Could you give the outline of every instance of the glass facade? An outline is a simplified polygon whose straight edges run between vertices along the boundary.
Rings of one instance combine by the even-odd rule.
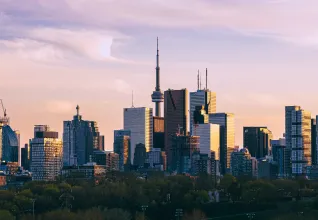
[[[198,91],[190,93],[190,134],[193,135],[193,129],[194,119],[193,117],[196,106],[204,106],[204,108],[206,112],[206,114],[209,114],[216,113],[216,93],[212,92],[208,90],[198,90]]]
[[[249,151],[252,157],[256,157],[258,159],[263,158],[268,155],[271,155],[271,148],[272,132],[266,127],[243,127],[244,147],[246,147]]]
[[[181,130],[184,134],[188,134],[188,108],[189,110],[188,101],[188,89],[183,89],[181,90],[168,90],[164,92],[164,113],[165,119],[164,123],[165,137],[165,147],[167,155],[167,166],[170,167],[172,158],[170,154],[173,142],[172,137]]]
[[[153,145],[153,112],[152,108],[140,107],[142,108],[125,108],[124,111],[124,130],[130,130],[130,148],[131,164],[133,164],[136,145],[140,143],[145,145],[146,151],[148,152],[152,149]]]
[[[213,124],[210,123],[206,124],[198,124],[196,128],[196,135],[200,137],[200,154],[205,154],[209,156],[210,158],[211,152],[211,151],[215,152],[215,160],[219,160],[220,156],[220,126],[216,124]]]
[[[41,181],[55,181],[56,177],[60,175],[62,167],[62,155],[63,153],[62,140],[57,138],[45,137],[45,136],[40,138],[35,136],[31,141],[31,164],[32,180]],[[40,130],[38,125],[35,128],[35,133]],[[49,129],[46,125],[44,130],[49,131]],[[58,136],[57,132],[53,132],[57,134]]]
[[[221,173],[224,174],[230,169],[231,154],[234,150],[235,144],[235,123],[234,114],[230,113],[216,113],[212,114],[209,114],[209,122],[213,124],[218,124],[220,127],[220,159]]]
[[[19,141],[16,132],[12,130],[12,129],[9,125],[5,125],[2,129],[2,161],[11,162],[18,162],[19,150]]]
[[[124,171],[127,166],[131,164],[130,161],[130,137],[130,131],[124,130],[115,130],[114,133],[114,144],[113,149],[114,147],[114,152],[118,154],[119,158],[119,169],[120,171]]]
[[[74,116],[72,121],[64,121],[63,130],[63,162],[64,166],[82,165],[88,163],[90,156],[92,156],[94,151],[99,149],[103,147],[103,143],[101,143],[103,140],[100,135],[98,127],[97,122],[93,121],[86,121],[82,120],[82,116],[77,111],[77,115]]]

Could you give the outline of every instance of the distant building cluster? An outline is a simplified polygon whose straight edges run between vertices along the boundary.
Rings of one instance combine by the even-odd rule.
[[[114,171],[162,171],[170,175],[181,174],[195,176],[202,174],[210,174],[217,181],[225,174],[230,173],[236,177],[273,179],[303,177],[310,179],[318,179],[318,168],[317,131],[316,118],[312,118],[311,113],[304,110],[299,106],[285,106],[285,133],[283,137],[274,141],[272,132],[265,126],[249,126],[243,127],[243,148],[235,147],[235,117],[233,113],[217,112],[216,93],[208,90],[208,71],[205,72],[205,86],[202,87],[201,75],[198,71],[197,78],[197,90],[189,93],[187,89],[161,91],[160,82],[159,51],[157,38],[156,73],[156,87],[151,96],[152,101],[155,105],[155,109],[144,107],[131,106],[123,109],[123,122],[122,129],[114,130],[113,151],[106,151],[104,137],[100,133],[97,122],[83,119],[78,105],[72,120],[64,121],[62,138],[47,125],[34,125],[34,137],[20,149],[20,133],[10,128],[10,121],[4,108],[4,116],[0,118],[0,188],[14,183],[18,185],[30,180],[45,181],[54,181],[57,177],[88,179],[105,175]]]

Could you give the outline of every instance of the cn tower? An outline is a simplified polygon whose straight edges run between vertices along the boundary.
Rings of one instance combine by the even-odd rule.
[[[161,113],[161,108],[160,103],[163,102],[164,98],[164,96],[160,89],[160,74],[159,59],[159,55],[158,40],[158,36],[157,39],[157,47],[156,64],[156,85],[155,90],[152,94],[152,102],[156,103],[155,104],[155,116],[160,117]]]

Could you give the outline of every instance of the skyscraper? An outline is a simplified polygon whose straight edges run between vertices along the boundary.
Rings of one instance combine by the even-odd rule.
[[[193,134],[193,130],[194,118],[194,112],[196,108],[196,106],[204,106],[204,108],[206,112],[206,114],[209,114],[216,113],[216,93],[210,91],[206,88],[203,90],[202,91],[200,87],[199,89],[199,82],[198,84],[198,90],[195,92],[191,92],[190,95],[190,133]]]
[[[135,149],[134,156],[134,161],[133,165],[137,168],[143,168],[145,164],[147,157],[146,149],[144,144],[138,143],[140,144],[137,144]]]
[[[230,167],[231,155],[232,151],[234,150],[235,142],[235,127],[234,114],[230,113],[212,113],[214,114],[209,114],[209,122],[213,124],[218,124],[220,127],[220,166],[221,174],[225,174]]]
[[[2,136],[3,123],[0,121],[0,163],[2,160],[2,151],[3,153],[2,139],[3,139]]]
[[[306,166],[310,166],[312,164],[311,157],[311,116],[310,112],[304,110],[299,106],[285,106],[285,127],[286,143],[286,147],[292,151],[291,155],[292,167],[292,175],[297,176],[304,175],[306,171]]]
[[[127,166],[131,164],[130,159],[130,147],[131,145],[130,140],[130,136],[131,134],[129,130],[115,130],[114,133],[114,153],[117,153],[119,157],[119,169],[120,171],[124,171]]]
[[[2,161],[11,162],[17,162],[19,161],[18,156],[19,158],[19,141],[16,132],[8,125],[10,124],[7,124],[2,127]]]
[[[312,161],[312,165],[317,165],[317,155],[318,157],[317,150],[317,132],[316,119],[311,119],[311,145]]]
[[[168,170],[172,172],[176,172],[180,174],[185,173],[191,173],[192,158],[193,154],[200,151],[200,137],[198,136],[191,136],[188,134],[186,135],[181,133],[177,133],[172,136],[172,146],[170,149],[169,155],[171,155],[171,159],[170,166],[168,163]]]
[[[104,151],[105,149],[105,139],[104,135],[100,135],[99,138],[99,150]]]
[[[123,114],[124,112],[124,129],[126,130],[130,130],[131,134],[130,135],[130,143],[131,143],[130,147],[131,164],[133,164],[134,159],[134,155],[136,144],[140,143],[145,145],[146,151],[148,152],[152,149],[153,145],[153,112],[152,108],[141,107],[139,108],[125,108]]]
[[[49,126],[45,125],[36,125],[34,128],[34,137],[31,141],[31,164],[32,180],[43,181],[55,181],[56,177],[60,175],[62,167],[62,151],[63,149],[62,144],[62,140],[58,139],[58,132],[50,131]]]
[[[165,147],[164,137],[165,139],[164,126],[164,119],[165,118],[161,117],[154,116],[153,119],[153,148],[158,148],[164,151],[165,150],[164,145]]]
[[[28,144],[25,144],[24,148],[21,148],[21,166],[24,168],[22,169],[29,170],[30,170],[30,148]]]
[[[86,121],[82,120],[82,116],[79,113],[79,106],[76,107],[77,112],[72,121],[64,121],[63,138],[63,162],[64,166],[82,165],[89,162],[89,158],[93,153],[93,151],[99,149],[100,145],[100,137],[97,125],[97,123],[93,121]]]
[[[152,102],[156,103],[155,104],[155,116],[160,117],[161,115],[161,107],[160,105],[162,101],[163,103],[164,98],[160,88],[160,75],[159,58],[159,53],[158,40],[158,36],[157,39],[157,47],[156,64],[156,85],[155,90],[152,95]]]
[[[206,113],[205,108],[203,105],[201,106],[197,106],[195,107],[195,111],[193,113],[193,120],[192,127],[198,124],[205,124],[209,123],[209,115]],[[195,128],[192,128],[192,132],[193,130]],[[194,133],[193,131],[192,134]]]
[[[220,153],[220,126],[217,124],[213,124],[210,123],[206,124],[199,124],[197,125],[195,135],[200,137],[200,153],[208,155],[209,158],[211,154],[211,150],[215,152],[215,159],[219,161]]]
[[[244,147],[246,147],[249,151],[252,157],[256,157],[258,159],[263,158],[268,155],[271,155],[271,148],[272,132],[266,127],[243,127]]]
[[[243,148],[238,152],[233,152],[231,155],[231,172],[233,176],[238,177],[244,176],[251,177],[257,177],[257,161],[256,159],[252,157],[247,148]]]
[[[170,150],[172,146],[172,137],[181,130],[182,130],[185,135],[187,135],[188,129],[188,89],[183,89],[181,90],[168,90],[164,92],[164,100],[165,98],[164,106],[165,124],[164,122],[165,138],[165,146],[166,150],[168,167],[171,162]]]

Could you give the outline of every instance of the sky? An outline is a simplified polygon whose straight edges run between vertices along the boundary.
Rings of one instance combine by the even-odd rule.
[[[186,88],[190,91],[195,91],[197,69],[204,71],[207,67],[209,74],[208,83],[209,89],[217,93],[217,111],[234,113],[236,120],[236,144],[242,146],[243,126],[268,126],[275,138],[281,137],[284,132],[284,105],[299,105],[312,112],[313,118],[318,112],[318,104],[315,99],[318,77],[317,72],[318,42],[318,0],[139,0],[0,0],[0,97],[4,102],[13,129],[20,130],[22,144],[27,142],[33,135],[33,125],[38,124],[47,124],[62,137],[63,121],[72,119],[76,112],[76,105],[80,105],[80,112],[84,119],[97,121],[101,133],[105,135],[106,149],[112,149],[113,137],[113,130],[123,128],[123,108],[131,106],[131,94],[134,90],[134,106],[139,107],[155,107],[151,101],[151,94],[155,86],[155,71],[156,37],[159,36],[161,79],[161,90]]]

